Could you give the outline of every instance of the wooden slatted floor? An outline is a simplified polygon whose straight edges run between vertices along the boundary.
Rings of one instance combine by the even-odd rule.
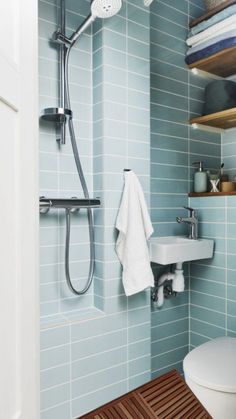
[[[174,370],[166,374],[113,401],[90,413],[81,417],[81,419],[152,419],[156,418],[161,419],[212,419],[211,417],[198,400],[189,388],[176,370]]]

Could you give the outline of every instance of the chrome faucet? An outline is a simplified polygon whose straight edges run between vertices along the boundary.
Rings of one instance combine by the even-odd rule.
[[[198,238],[198,219],[197,212],[195,209],[187,207],[183,207],[189,211],[190,211],[190,217],[186,218],[182,217],[176,217],[176,221],[179,223],[185,223],[190,225],[190,228],[189,239],[197,240]]]

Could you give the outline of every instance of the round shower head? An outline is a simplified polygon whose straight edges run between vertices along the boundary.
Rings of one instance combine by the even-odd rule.
[[[108,18],[113,16],[118,13],[122,6],[122,0],[93,0],[91,4],[91,10],[92,16],[100,18]]]

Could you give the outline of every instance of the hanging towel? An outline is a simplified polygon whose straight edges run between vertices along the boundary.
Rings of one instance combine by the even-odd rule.
[[[116,227],[119,231],[118,238],[116,244],[116,251],[123,268],[122,278],[125,294],[128,296],[135,294],[147,288],[154,286],[154,279],[150,263],[150,259],[148,245],[147,241],[153,232],[153,228],[150,219],[143,191],[139,181],[134,172],[129,171],[124,173],[125,184],[120,207],[116,223]]]

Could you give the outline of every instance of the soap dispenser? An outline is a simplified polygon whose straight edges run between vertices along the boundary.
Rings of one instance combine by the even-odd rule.
[[[198,193],[202,193],[207,191],[207,173],[203,171],[203,164],[200,160],[200,162],[196,162],[192,164],[194,165],[198,165],[197,171],[195,172],[194,177],[194,192]]]

